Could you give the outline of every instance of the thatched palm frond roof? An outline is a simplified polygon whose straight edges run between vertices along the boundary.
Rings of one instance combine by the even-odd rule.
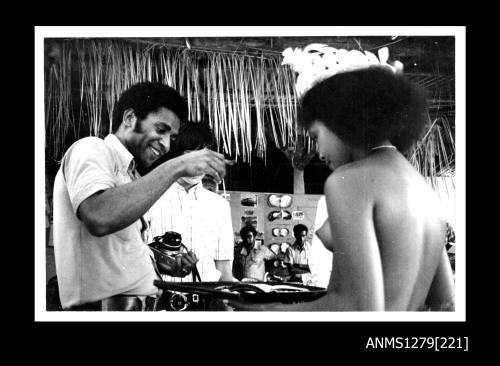
[[[313,42],[326,43],[337,48],[372,50],[390,44],[392,56],[405,64],[406,75],[429,90],[429,131],[426,138],[410,157],[421,172],[433,176],[454,170],[454,68],[450,61],[454,56],[452,37],[401,37],[395,40],[379,37],[252,37],[239,38],[169,38],[103,39],[63,38],[46,40],[46,66],[46,143],[48,155],[57,161],[72,141],[87,135],[103,136],[108,133],[113,106],[121,92],[134,83],[142,81],[161,81],[176,88],[188,101],[190,118],[194,120],[207,119],[215,132],[220,150],[250,163],[253,155],[265,158],[266,144],[270,141],[283,150],[300,145],[313,152],[315,147],[308,137],[298,131],[296,124],[296,99],[294,87],[295,76],[290,69],[281,66],[281,51],[288,46],[301,47]],[[298,145],[297,137],[305,140]]]

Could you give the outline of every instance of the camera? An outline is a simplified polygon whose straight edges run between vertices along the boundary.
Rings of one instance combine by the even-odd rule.
[[[164,235],[155,237],[153,243],[148,245],[153,252],[155,259],[159,265],[159,269],[162,274],[170,274],[161,270],[164,265],[168,268],[176,266],[176,256],[182,253],[182,252],[185,247],[182,243],[182,238],[181,234],[173,231],[167,231]]]
[[[200,295],[176,291],[165,291],[162,296],[160,306],[160,308],[169,311],[195,311],[204,310],[204,299]]]
[[[173,290],[164,290],[158,303],[158,310],[169,311],[220,311],[224,308],[219,304],[222,300],[213,298],[209,295]]]

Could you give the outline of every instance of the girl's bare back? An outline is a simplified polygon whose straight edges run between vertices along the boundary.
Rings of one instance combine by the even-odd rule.
[[[342,198],[326,198],[330,217],[330,239],[323,229],[320,235],[326,247],[335,252],[330,287],[337,293],[354,293],[355,301],[361,309],[373,307],[377,310],[412,311],[424,309],[426,305],[432,309],[438,309],[453,300],[453,279],[450,265],[445,252],[445,237],[446,229],[437,195],[421,176],[402,155],[395,151],[383,151],[370,155],[365,159],[343,166],[328,179],[325,189]],[[338,186],[328,188],[332,183]],[[370,296],[376,300],[367,301]]]

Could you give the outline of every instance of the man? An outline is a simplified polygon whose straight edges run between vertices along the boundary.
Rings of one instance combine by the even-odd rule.
[[[242,246],[236,248],[235,263],[234,269],[235,277],[240,280],[249,279],[265,281],[265,261],[273,259],[277,256],[264,245],[256,245],[255,240],[258,231],[251,225],[245,225],[240,231],[240,236],[243,241]]]
[[[146,226],[143,216],[172,183],[182,176],[195,176],[206,173],[213,176],[219,181],[224,177],[225,171],[223,155],[205,149],[170,160],[157,167],[146,176],[140,177],[136,168],[147,167],[170,150],[170,140],[176,137],[182,121],[186,120],[187,112],[186,103],[174,89],[164,85],[146,82],[135,85],[124,92],[114,107],[112,119],[112,132],[104,140],[96,137],[86,137],[73,144],[65,154],[55,180],[54,191],[54,244],[56,267],[62,307],[68,310],[151,310],[151,304],[158,291],[152,282],[159,278],[152,259],[152,254],[143,239]],[[177,265],[169,269],[172,274],[183,276],[191,270],[196,262],[196,256],[191,253],[177,258]]]
[[[230,206],[228,202],[218,194],[203,187],[202,180],[207,177],[203,174],[196,177],[180,177],[161,197],[153,206],[149,212],[151,223],[150,229],[152,238],[163,235],[167,231],[174,231],[180,233],[182,237],[182,243],[195,254],[199,260],[196,265],[202,281],[233,281],[232,270],[234,240],[233,236]],[[205,148],[214,149],[216,145],[215,137],[207,124],[203,122],[188,122],[181,127],[178,138],[174,141],[171,155],[175,157]],[[179,282],[194,281],[190,276],[182,278],[165,275],[163,280],[173,282]]]
[[[306,285],[311,285],[311,275],[309,265],[309,261],[311,249],[311,244],[306,239],[308,232],[308,227],[302,224],[296,224],[293,229],[294,236],[296,239],[293,245],[287,248],[285,260],[285,264],[287,265],[289,272],[291,276],[290,281],[299,282]]]

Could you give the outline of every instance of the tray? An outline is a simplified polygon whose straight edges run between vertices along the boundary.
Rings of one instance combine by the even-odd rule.
[[[294,283],[280,282],[275,283],[269,282],[227,282],[223,281],[219,282],[168,282],[156,280],[153,282],[159,288],[165,290],[191,293],[225,299],[229,299],[244,300],[250,302],[264,303],[269,302],[278,302],[287,303],[311,301],[324,296],[327,291],[323,288],[303,285]]]

